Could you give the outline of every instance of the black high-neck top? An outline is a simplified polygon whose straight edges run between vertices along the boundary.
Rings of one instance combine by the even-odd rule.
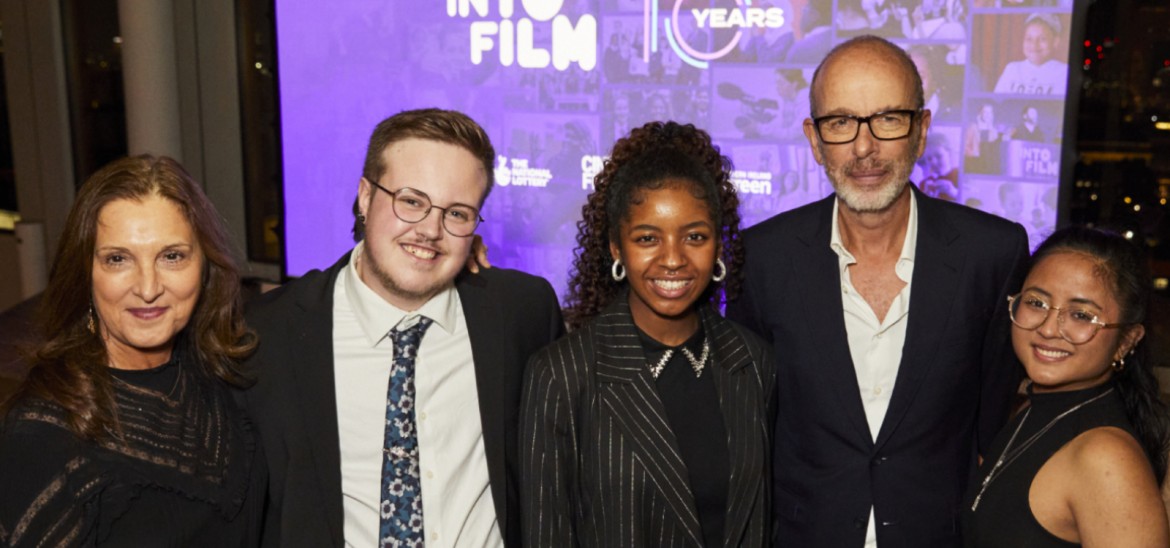
[[[963,509],[964,544],[968,547],[1066,547],[1079,545],[1056,537],[1037,521],[1030,508],[1029,491],[1037,472],[1055,453],[1079,435],[1091,429],[1110,426],[1122,429],[1136,437],[1113,383],[1107,382],[1094,387],[1075,391],[1035,394],[1029,389],[1029,410],[1022,411],[1000,432],[969,488]],[[1017,426],[1019,431],[1000,470],[984,491],[976,511],[971,508],[984,480],[1000,457]],[[1057,417],[1080,404],[1084,405],[1060,419],[1025,450],[1018,452],[1018,448]]]
[[[705,331],[701,328],[680,346],[671,347],[658,342],[639,329],[640,339],[649,364],[656,364],[668,349],[673,349],[672,355],[656,380],[655,384],[688,474],[688,478],[695,501],[706,547],[722,546],[729,486],[730,460],[727,433],[713,377],[714,359],[713,346],[700,375],[696,377],[692,364],[680,350],[686,347],[696,359],[701,358]]]

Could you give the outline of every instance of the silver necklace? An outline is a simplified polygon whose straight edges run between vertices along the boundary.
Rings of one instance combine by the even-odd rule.
[[[1078,404],[1058,415],[1038,431],[1022,443],[1013,453],[1011,449],[1016,438],[1030,414],[1031,406],[1027,409],[999,457],[986,477],[982,481],[981,488],[974,500],[971,510],[976,510],[984,493],[990,484],[1003,473],[1005,469],[1019,457],[1045,433],[1066,416],[1114,391],[1113,387],[1100,394]]]
[[[709,339],[705,338],[703,343],[701,356],[696,359],[693,353],[685,347],[681,348],[681,351],[691,364],[697,379],[701,374],[709,355]],[[657,379],[668,362],[673,355],[675,349],[668,349],[659,361],[649,367],[652,378]]]

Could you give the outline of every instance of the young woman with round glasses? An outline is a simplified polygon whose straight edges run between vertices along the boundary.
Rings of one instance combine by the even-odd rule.
[[[1158,383],[1143,355],[1144,318],[1151,285],[1142,251],[1135,244],[1119,236],[1089,228],[1073,227],[1054,232],[1037,250],[1021,293],[1009,298],[1013,346],[1031,381],[1028,387],[1028,404],[1003,430],[984,459],[968,495],[964,524],[966,546],[1121,546],[1164,547],[1170,545],[1166,513],[1159,492],[1159,478],[1165,477],[1170,424],[1166,407],[1159,399]]]

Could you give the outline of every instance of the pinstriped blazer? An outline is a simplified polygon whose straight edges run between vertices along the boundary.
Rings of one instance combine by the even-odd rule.
[[[623,293],[591,323],[546,347],[529,360],[521,408],[521,521],[525,547],[694,547],[703,545],[701,527],[686,469],[652,377]],[[771,535],[770,440],[775,375],[771,351],[758,337],[706,307],[701,307],[701,322],[712,343],[714,380],[728,436],[730,478],[723,547],[765,547]]]

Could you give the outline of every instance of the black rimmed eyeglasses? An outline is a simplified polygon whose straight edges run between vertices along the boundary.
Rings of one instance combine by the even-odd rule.
[[[392,210],[399,219],[408,223],[417,223],[423,221],[434,208],[442,212],[441,223],[444,229],[454,237],[468,237],[472,235],[479,224],[484,221],[476,208],[463,204],[454,204],[444,207],[434,205],[428,195],[418,190],[408,187],[401,188],[396,191],[392,191],[366,178],[368,182],[376,188],[386,193],[392,197]]]
[[[820,138],[825,144],[844,144],[852,142],[857,138],[862,124],[867,125],[873,137],[879,140],[897,140],[907,137],[911,132],[915,118],[922,113],[922,109],[915,110],[893,110],[875,113],[869,116],[862,117],[851,115],[830,115],[813,118],[813,123]]]

